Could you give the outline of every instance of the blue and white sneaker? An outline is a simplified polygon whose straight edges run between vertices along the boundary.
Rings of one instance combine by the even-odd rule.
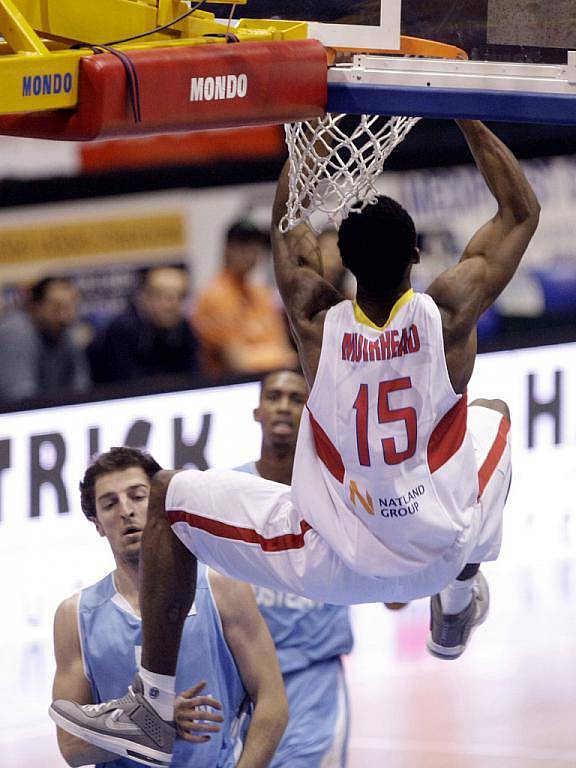
[[[473,630],[483,623],[489,612],[489,585],[480,570],[475,577],[473,588],[473,595],[471,603],[458,614],[443,614],[440,598],[438,594],[431,597],[430,628],[430,633],[427,643],[427,649],[435,657],[445,659],[456,659],[463,653]]]
[[[107,751],[130,759],[147,766],[166,768],[170,766],[175,735],[174,724],[163,720],[144,698],[142,682],[137,674],[125,697],[97,704],[81,705],[74,702],[63,700],[55,700],[49,708],[49,715],[59,727],[87,742]]]

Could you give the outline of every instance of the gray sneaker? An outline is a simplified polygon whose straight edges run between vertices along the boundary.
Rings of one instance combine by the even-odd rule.
[[[430,633],[427,643],[428,650],[433,656],[444,659],[454,659],[459,657],[465,649],[472,631],[485,621],[489,608],[489,591],[488,584],[480,570],[475,577],[472,601],[464,610],[457,614],[443,614],[439,595],[435,595],[431,598]]]
[[[144,765],[167,768],[171,761],[175,732],[173,724],[162,720],[156,712],[146,701],[143,694],[143,685],[137,674],[126,695],[122,698],[92,705],[80,705],[74,702],[59,700],[54,701],[49,709],[49,715],[59,727],[89,743],[115,754],[123,756]]]

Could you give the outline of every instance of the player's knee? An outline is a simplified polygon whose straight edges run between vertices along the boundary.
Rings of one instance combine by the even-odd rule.
[[[500,399],[489,399],[479,398],[470,403],[471,406],[479,406],[488,408],[496,411],[506,417],[510,422],[511,418],[509,407],[506,402]]]

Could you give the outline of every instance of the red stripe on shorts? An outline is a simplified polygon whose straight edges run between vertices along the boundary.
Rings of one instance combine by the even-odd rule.
[[[320,425],[315,419],[309,409],[308,410],[317,456],[324,464],[333,476],[341,483],[344,481],[345,471],[344,463],[340,454]]]
[[[306,533],[313,528],[305,521],[300,521],[300,534],[286,534],[271,538],[266,538],[254,530],[230,525],[217,520],[209,519],[195,514],[177,510],[167,510],[166,515],[171,525],[178,522],[184,522],[191,527],[199,529],[217,537],[259,545],[264,552],[278,552],[303,548],[305,543],[304,538]]]
[[[465,392],[460,399],[441,419],[434,429],[429,439],[427,451],[429,470],[433,473],[447,463],[462,445],[466,433],[467,423],[467,396]]]
[[[496,437],[478,473],[479,485],[479,491],[478,498],[480,498],[495,470],[506,448],[507,438],[510,428],[510,421],[504,416],[502,416]]]

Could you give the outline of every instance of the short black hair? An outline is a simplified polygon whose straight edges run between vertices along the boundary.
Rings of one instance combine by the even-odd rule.
[[[257,243],[265,245],[269,244],[269,239],[268,235],[251,221],[247,219],[243,219],[235,222],[228,227],[226,231],[226,242],[242,244]]]
[[[302,378],[306,381],[303,371],[298,365],[294,367],[281,367],[273,369],[267,371],[261,376],[260,381],[260,389],[262,393],[262,391],[271,377],[285,373],[289,373],[293,374]]]
[[[309,393],[309,386],[303,371],[300,367],[297,366],[293,368],[289,367],[281,367],[274,369],[268,371],[261,376],[260,381],[259,404],[261,405],[263,401],[264,392],[270,380],[275,376],[287,373],[296,375],[302,379]]]
[[[96,516],[95,485],[97,478],[110,473],[136,467],[141,467],[150,480],[162,468],[151,455],[138,449],[123,446],[113,448],[95,458],[87,469],[83,479],[79,485],[82,511],[89,520],[94,520]]]
[[[373,204],[369,204],[360,213],[351,213],[340,225],[338,242],[343,264],[352,272],[361,286],[371,292],[385,290],[397,287],[400,283],[417,247],[417,235],[414,223],[408,212],[396,201],[386,196],[379,196]]]
[[[28,294],[30,303],[33,304],[37,304],[43,301],[50,286],[54,283],[63,283],[73,288],[73,283],[70,278],[63,276],[49,276],[41,279],[30,286]]]

